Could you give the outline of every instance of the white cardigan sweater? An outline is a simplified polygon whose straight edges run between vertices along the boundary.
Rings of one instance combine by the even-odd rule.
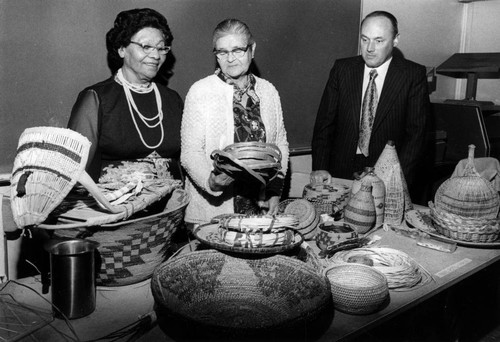
[[[187,172],[186,189],[191,197],[186,212],[185,221],[191,223],[206,223],[219,214],[234,213],[232,187],[228,187],[225,191],[215,192],[209,188],[208,181],[210,173],[213,169],[213,161],[210,156],[214,150],[221,149],[234,142],[233,95],[233,86],[223,82],[217,75],[211,75],[198,81],[192,85],[186,97],[181,128],[181,163]],[[284,124],[281,104],[278,92],[271,83],[263,79],[256,77],[255,90],[260,99],[260,112],[266,131],[266,142],[276,144],[282,152],[282,176],[286,175],[289,157],[288,141]]]

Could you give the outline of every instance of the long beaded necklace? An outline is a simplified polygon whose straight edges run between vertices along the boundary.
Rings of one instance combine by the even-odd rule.
[[[116,72],[115,80],[123,87],[126,97],[131,117],[137,131],[142,142],[147,148],[154,149],[160,146],[164,139],[164,129],[162,124],[163,118],[162,103],[159,91],[155,83],[153,82],[148,86],[141,86],[135,85],[127,81],[124,77],[121,68]],[[132,95],[131,90],[137,93],[144,94],[154,91],[157,105],[158,113],[154,117],[150,118],[147,117],[142,114],[137,107]],[[146,143],[139,128],[134,114],[134,110],[147,128],[154,128],[160,125],[161,135],[160,142],[156,145],[152,146]],[[152,122],[156,121],[156,123]]]

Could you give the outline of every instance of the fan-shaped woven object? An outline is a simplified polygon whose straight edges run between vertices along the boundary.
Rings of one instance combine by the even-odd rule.
[[[305,186],[303,192],[303,198],[308,200],[315,206],[318,213],[331,215],[343,210],[347,203],[350,197],[351,189],[348,185],[332,183],[327,184],[323,183],[310,183]]]
[[[389,296],[389,291],[386,277],[379,271],[369,266],[358,264],[343,264],[332,266],[324,271],[330,282],[333,302],[336,309],[346,313],[359,315],[372,313],[380,310],[386,302]]]
[[[90,142],[87,138],[69,129],[50,127],[35,127],[26,129],[20,136],[11,177],[11,201],[13,216],[18,227],[32,226],[43,222],[54,208],[59,205],[79,179],[84,170],[88,157]]]
[[[191,252],[171,258],[156,269],[151,280],[152,291],[158,310],[159,317],[165,317],[166,331],[178,330],[185,340],[227,340],[232,341],[246,339],[251,341],[264,340],[303,339],[304,332],[310,334],[321,330],[311,326],[324,319],[327,326],[331,321],[331,296],[326,278],[309,265],[300,260],[280,255],[264,258],[238,258],[212,250]]]
[[[320,217],[312,203],[304,199],[289,199],[283,201],[279,203],[278,208],[278,213],[284,213],[282,214],[292,215],[298,219],[298,223],[295,229],[302,235],[305,240],[309,240],[314,239],[317,232],[317,227],[319,223]]]
[[[429,207],[431,211],[431,217],[435,228],[440,234],[453,239],[472,242],[485,243],[496,241],[500,234],[500,228],[498,219],[467,217],[447,212],[439,209],[430,202]]]
[[[214,161],[214,167],[217,171],[225,173],[234,178],[248,182],[257,181],[265,185],[276,176],[281,168],[281,152],[277,145],[271,143],[251,142],[243,142],[229,145],[222,150],[216,150],[212,152],[211,156]]]
[[[69,129],[54,127],[35,127],[27,129],[21,134],[18,145],[17,152],[11,177],[11,202],[14,219],[17,225],[21,228],[27,226],[37,225],[43,222],[54,208],[61,203],[64,198],[78,181],[85,186],[101,205],[110,212],[117,213],[126,210],[111,205],[84,169],[88,158],[90,143],[83,135]]]
[[[442,183],[436,192],[434,202],[435,206],[437,210],[467,218],[488,219],[493,219],[497,217],[500,206],[500,198],[498,193],[491,183],[491,182],[481,177],[475,168],[474,161],[474,145],[469,145],[468,161],[464,171],[463,176],[458,176],[452,177]]]

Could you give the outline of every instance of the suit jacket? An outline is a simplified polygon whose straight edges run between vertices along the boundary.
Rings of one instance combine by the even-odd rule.
[[[388,140],[394,140],[400,162],[408,184],[412,184],[416,174],[416,168],[422,155],[425,139],[427,121],[430,114],[430,105],[425,67],[398,56],[392,57],[381,93],[373,125],[369,148],[369,155],[366,166],[374,166]],[[328,170],[333,177],[352,179],[354,172],[363,170],[355,170],[354,162],[359,136],[363,75],[365,62],[361,56],[336,60],[332,69],[321,100],[315,124],[312,143],[312,152],[313,170]]]

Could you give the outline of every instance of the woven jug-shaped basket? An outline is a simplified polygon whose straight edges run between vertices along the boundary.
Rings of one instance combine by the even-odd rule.
[[[469,145],[468,159],[463,176],[458,176],[452,177],[447,180],[440,186],[436,192],[434,201],[436,208],[442,211],[465,217],[474,218],[492,219],[497,217],[500,206],[500,200],[499,195],[490,182],[480,176],[475,167],[474,162],[474,145]]]
[[[344,210],[344,222],[351,226],[357,233],[361,234],[365,233],[375,226],[376,220],[376,214],[374,201],[372,193],[372,189],[371,185],[362,184],[360,189],[349,201]]]
[[[357,193],[360,189],[362,184],[372,185],[372,195],[374,200],[376,215],[376,225],[377,227],[381,226],[384,222],[385,195],[386,190],[385,188],[385,184],[375,173],[374,167],[366,167],[363,173],[359,177],[359,179],[355,179],[352,186],[351,190],[353,195]]]

